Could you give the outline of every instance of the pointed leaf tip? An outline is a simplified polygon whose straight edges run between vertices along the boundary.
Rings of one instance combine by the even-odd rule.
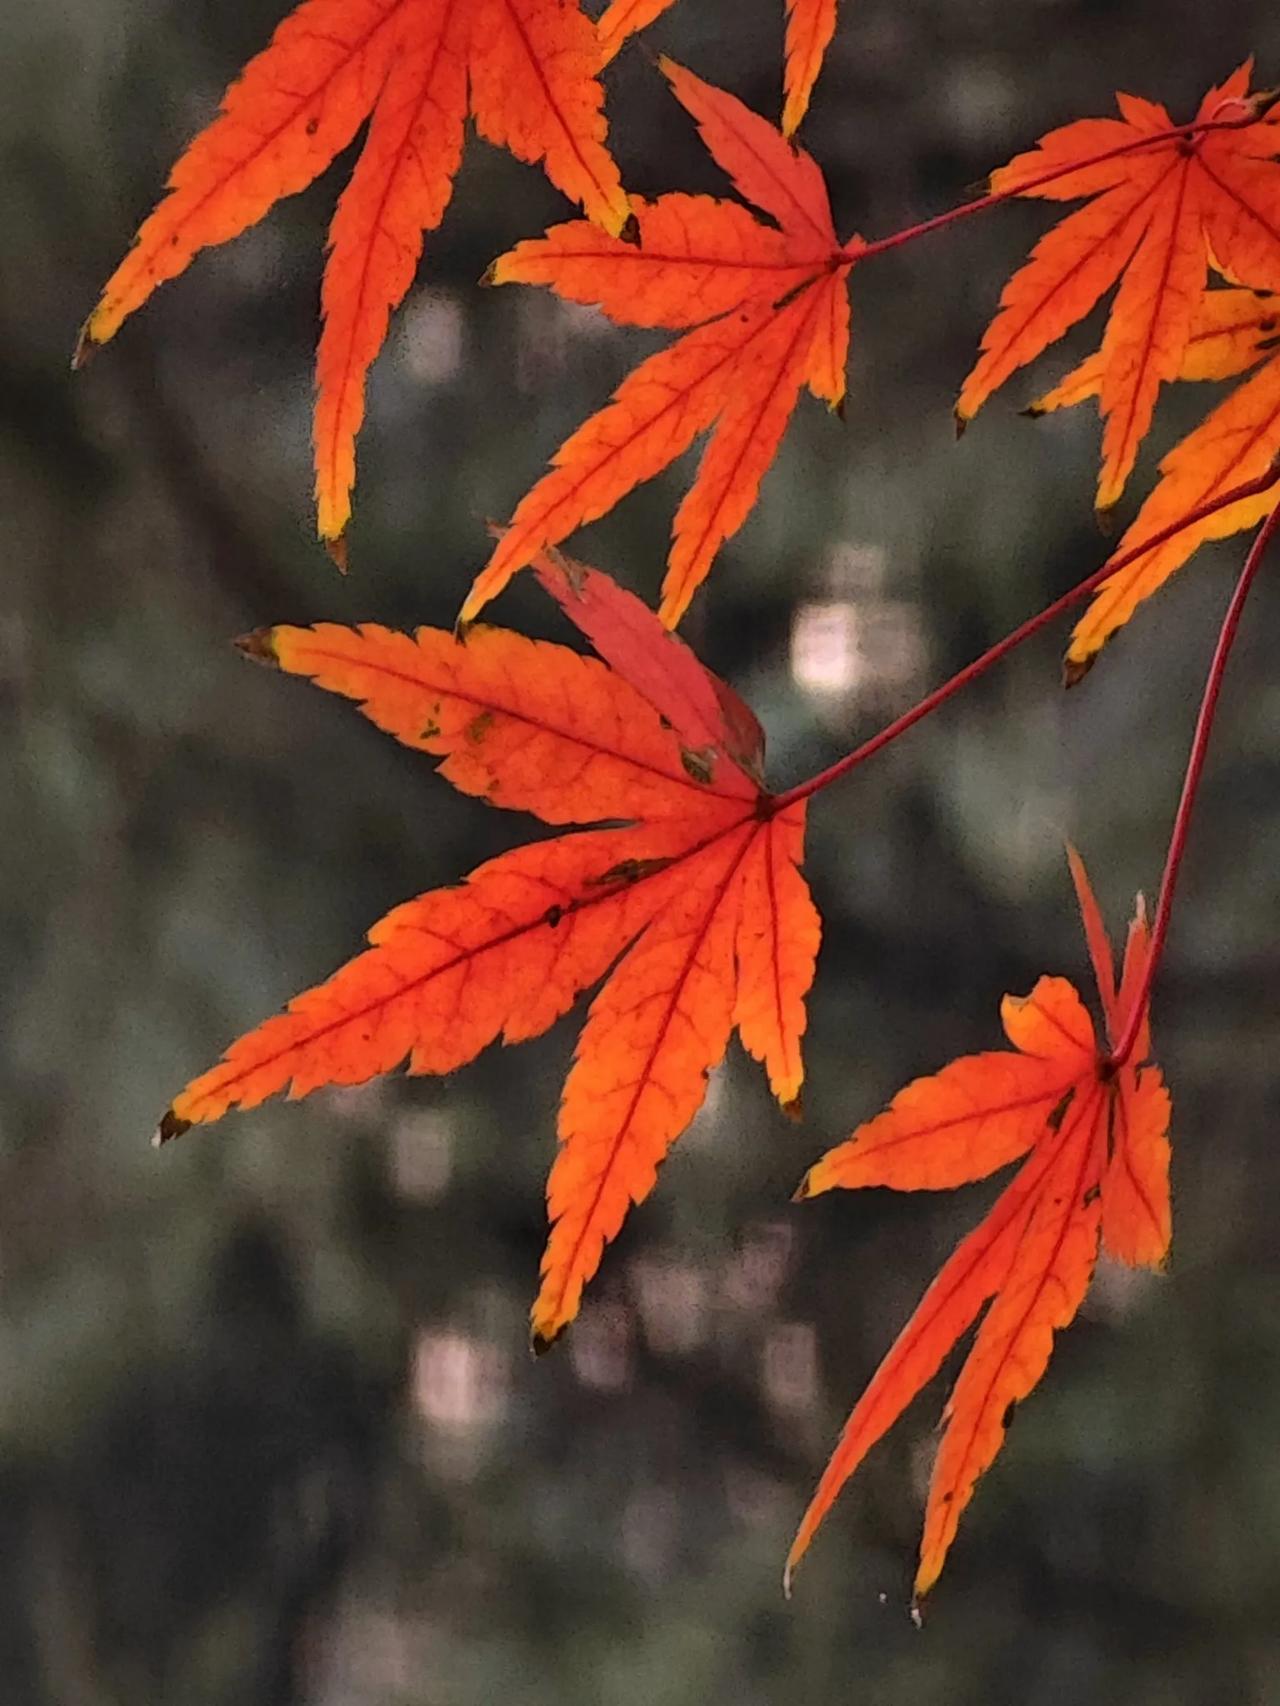
[[[322,543],[328,555],[341,574],[347,575],[349,562],[347,538],[345,531],[331,537],[322,537]]]
[[[549,1332],[537,1327],[530,1328],[530,1351],[537,1360],[546,1355],[558,1341],[564,1330],[564,1323]]]
[[[1096,661],[1096,653],[1083,658],[1074,658],[1069,654],[1064,658],[1062,666],[1062,684],[1065,689],[1069,690],[1077,686],[1091,671]]]
[[[76,372],[83,370],[101,347],[91,330],[92,320],[85,321],[79,332],[71,361],[71,371]]]
[[[191,1128],[192,1122],[176,1115],[174,1108],[169,1108],[161,1119],[151,1139],[152,1146],[158,1148],[182,1135]]]
[[[268,626],[256,629],[237,637],[233,642],[236,648],[245,657],[255,662],[271,667],[279,667],[279,660],[275,645],[275,628]]]

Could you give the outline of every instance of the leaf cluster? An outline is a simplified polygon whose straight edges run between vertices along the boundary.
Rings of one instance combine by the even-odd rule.
[[[594,25],[574,0],[301,0],[174,167],[167,189],[85,323],[77,359],[110,340],[159,285],[313,180],[364,129],[359,155],[332,219],[321,299],[314,433],[317,532],[344,567],[367,375],[451,196],[469,118],[480,135],[544,171],[583,212],[497,257],[481,282],[545,288],[620,325],[673,332],[551,456],[548,471],[518,501],[460,607],[458,630],[274,626],[243,641],[248,654],[351,700],[380,729],[431,758],[456,790],[572,831],[528,843],[396,908],[371,929],[367,950],[239,1041],[179,1094],[159,1125],[161,1141],[278,1093],[361,1082],[406,1062],[413,1073],[451,1073],[490,1044],[538,1036],[595,987],[562,1094],[533,1343],[545,1349],[572,1320],[608,1245],[693,1117],[735,1030],[786,1111],[799,1115],[807,1007],[821,922],[801,870],[807,805],[1073,604],[1093,595],[1066,649],[1068,684],[1201,543],[1263,521],[1218,639],[1153,920],[1139,900],[1119,975],[1082,862],[1069,853],[1101,1014],[1096,1027],[1073,984],[1051,976],[1001,1006],[1009,1049],[962,1057],[910,1085],[809,1171],[798,1195],[853,1188],[950,1189],[1020,1162],[989,1214],[945,1264],[858,1403],[795,1540],[791,1570],[847,1477],[975,1323],[978,1331],[943,1414],[916,1589],[933,1587],[974,1487],[1085,1295],[1099,1248],[1129,1264],[1158,1267],[1169,1248],[1169,1092],[1151,1058],[1149,1007],[1226,660],[1277,516],[1275,460],[1280,450],[1280,132],[1247,64],[1209,91],[1188,123],[1139,96],[1118,95],[1119,116],[1069,122],[997,170],[979,199],[879,240],[837,234],[821,166],[793,140],[836,23],[834,0],[788,0],[782,126],[669,60],[659,70],[737,196],[628,196],[608,146],[602,73],[618,50],[671,0],[615,0]],[[1020,197],[1071,204],[1009,279],[954,407],[958,426],[1111,294],[1098,350],[1029,406],[1034,417],[1096,399],[1102,426],[1096,508],[1107,517],[1124,498],[1165,386],[1249,376],[1161,461],[1158,479],[1104,566],[825,772],[778,793],[764,785],[764,737],[750,710],[671,633],[752,508],[803,393],[843,411],[856,274],[885,254]],[[657,615],[601,574],[560,556],[556,547],[706,437],[700,465],[678,509]],[[482,610],[528,567],[598,652],[596,658],[479,623]]]

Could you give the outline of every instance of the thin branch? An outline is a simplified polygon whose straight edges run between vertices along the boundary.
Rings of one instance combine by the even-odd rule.
[[[1183,531],[1232,504],[1265,491],[1280,481],[1280,467],[1274,464],[1265,473],[1206,502],[1126,552],[1108,562],[1005,637],[853,751],[808,780],[773,798],[772,809],[777,812],[808,798],[836,782],[923,719],[1053,621],[1139,557]]]

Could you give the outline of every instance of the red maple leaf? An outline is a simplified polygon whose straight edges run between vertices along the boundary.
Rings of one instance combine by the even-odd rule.
[[[659,1163],[696,1112],[735,1027],[784,1106],[796,1103],[803,1078],[800,1047],[821,925],[801,873],[804,804],[777,809],[757,778],[763,739],[749,711],[639,602],[593,570],[546,560],[538,566],[545,583],[618,668],[502,630],[475,627],[465,639],[424,627],[411,636],[374,626],[277,627],[250,638],[251,653],[357,702],[366,716],[405,744],[441,758],[440,774],[457,789],[558,825],[627,821],[524,845],[396,909],[371,929],[369,949],[229,1048],[221,1062],[186,1086],[160,1124],[160,1140],[286,1089],[297,1098],[323,1085],[359,1083],[408,1061],[412,1073],[450,1073],[498,1038],[513,1044],[541,1033],[602,978],[581,1033],[559,1113],[560,1149],[547,1186],[551,1229],[532,1318],[535,1345],[548,1345],[577,1312],[582,1291],[631,1206],[651,1191]]]
[[[1030,258],[1004,288],[999,311],[983,336],[981,356],[963,385],[955,412],[962,427],[996,388],[1084,317],[1119,279],[1097,361],[1099,404],[1105,423],[1096,505],[1108,511],[1119,499],[1151,421],[1160,386],[1180,376],[1211,260],[1232,281],[1266,289],[1280,289],[1280,172],[1276,126],[1264,117],[1272,94],[1248,95],[1251,61],[1203,97],[1192,131],[1177,128],[1163,106],[1134,96],[1118,94],[1121,119],[1085,119],[1060,127],[991,176],[991,189],[1063,201],[1090,198],[1039,240]]]
[[[1148,1062],[1151,1037],[1144,1016],[1131,1059],[1115,1067],[1074,987],[1063,978],[1042,977],[1028,997],[1005,996],[1001,1012],[1011,1049],[964,1057],[901,1090],[887,1109],[819,1161],[801,1184],[798,1199],[836,1188],[953,1189],[1023,1158],[1021,1166],[980,1225],[964,1239],[944,1265],[856,1405],[799,1528],[787,1562],[787,1580],[846,1480],[940,1366],[953,1345],[987,1310],[943,1412],[941,1438],[931,1480],[915,1592],[920,1598],[935,1584],[974,1486],[1001,1448],[1014,1407],[1035,1387],[1048,1365],[1054,1334],[1073,1319],[1089,1285],[1099,1244],[1123,1263],[1160,1265],[1171,1237],[1168,1174],[1170,1101],[1158,1068]],[[1121,1038],[1145,971],[1151,943],[1141,900],[1131,927],[1118,991],[1110,948],[1083,866],[1073,852],[1070,859],[1109,1040]]]
[[[824,180],[814,161],[743,104],[667,61],[663,65],[675,94],[697,121],[705,144],[744,197],[777,221],[767,224],[736,203],[677,193],[634,205],[640,243],[630,244],[581,222],[566,223],[504,255],[489,270],[490,283],[543,283],[570,301],[598,304],[615,323],[693,330],[634,370],[604,409],[586,421],[553,455],[551,471],[526,494],[462,608],[468,621],[541,551],[612,508],[633,487],[662,471],[702,433],[714,427],[695,481],[678,510],[660,614],[674,627],[723,543],[746,519],[804,385],[835,409],[844,398],[849,329],[848,276],[859,240],[839,245]]]

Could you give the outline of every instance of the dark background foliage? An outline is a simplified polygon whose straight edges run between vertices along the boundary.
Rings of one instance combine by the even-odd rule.
[[[679,1706],[863,1700],[885,1705],[1280,1702],[1280,1342],[1275,1201],[1278,781],[1275,576],[1260,584],[1230,680],[1157,1010],[1157,1041],[1175,1090],[1176,1254],[1164,1279],[1105,1270],[968,1518],[921,1635],[905,1609],[940,1383],[866,1465],[783,1604],[778,1575],[786,1543],[842,1416],[944,1253],[985,1197],[786,1199],[806,1164],[914,1074],[996,1041],[996,1000],[1044,970],[1085,973],[1061,846],[1083,847],[1117,929],[1137,886],[1155,887],[1199,685],[1241,542],[1202,555],[1065,698],[1052,635],[814,807],[810,871],[827,926],[811,1014],[806,1121],[788,1125],[739,1054],[614,1250],[565,1345],[536,1367],[525,1350],[556,1098],[578,1020],[440,1082],[401,1080],[233,1118],[156,1156],[146,1138],[169,1096],[233,1036],[349,955],[374,917],[532,829],[462,798],[328,696],[243,664],[229,637],[273,619],[448,623],[485,550],[484,517],[506,514],[565,432],[601,401],[647,341],[535,292],[475,288],[492,255],[566,211],[539,174],[478,143],[373,380],[349,579],[340,582],[309,535],[308,407],[321,241],[344,165],[238,243],[201,259],[74,382],[66,369],[76,329],[179,149],[280,15],[274,0],[70,0],[1,14],[0,407],[3,1034],[0,1163],[0,1698],[17,1706]],[[1097,424],[1089,411],[1033,425],[1015,414],[1042,376],[1015,382],[956,447],[948,408],[1000,286],[1047,216],[1018,206],[882,261],[858,277],[848,423],[803,403],[757,510],[696,604],[687,634],[760,710],[779,785],[811,772],[1100,560],[1090,507]],[[848,0],[803,138],[829,173],[840,228],[877,236],[942,208],[1054,121],[1107,110],[1116,86],[1165,99],[1179,117],[1249,50],[1280,80],[1280,30],[1270,6],[1129,0]],[[634,189],[721,188],[645,50],[665,49],[770,113],[779,107],[780,0],[683,0],[610,74],[615,145]],[[578,548],[652,597],[683,469],[636,495]],[[530,631],[565,637],[534,587],[516,585],[495,614]],[[1165,406],[1163,444],[1213,395],[1190,387]]]

